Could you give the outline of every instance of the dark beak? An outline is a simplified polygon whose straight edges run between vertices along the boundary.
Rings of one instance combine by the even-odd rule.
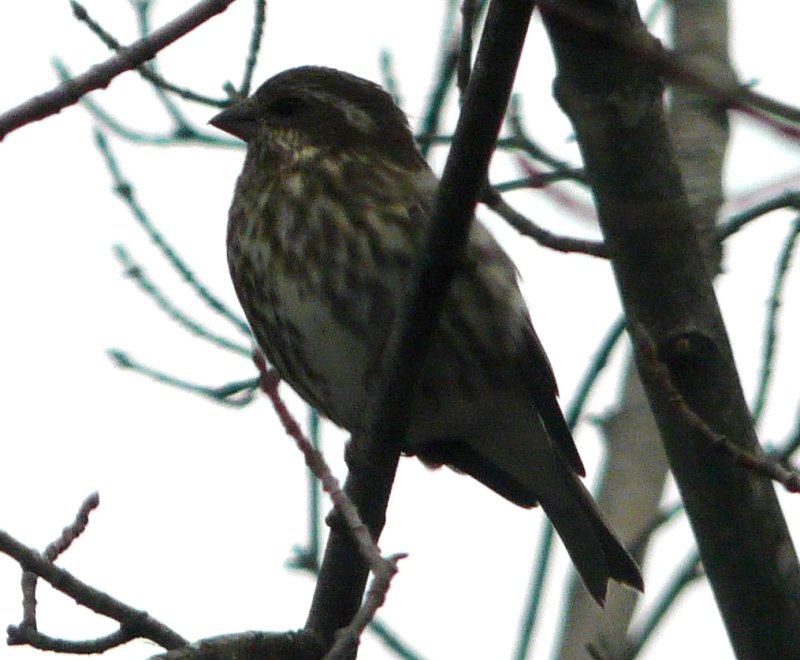
[[[246,102],[239,102],[224,110],[212,118],[209,122],[209,124],[242,140],[247,142],[256,135],[258,123],[256,113]]]

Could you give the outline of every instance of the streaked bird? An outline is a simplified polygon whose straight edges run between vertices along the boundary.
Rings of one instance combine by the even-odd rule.
[[[381,87],[350,74],[323,67],[300,67],[273,76],[252,95],[218,114],[210,123],[248,143],[246,157],[229,214],[227,252],[232,281],[259,346],[280,374],[305,400],[338,425],[357,436],[370,431],[386,345],[410,279],[413,263],[427,229],[438,182],[414,143],[405,115]],[[610,578],[642,590],[642,580],[636,564],[610,529],[580,479],[585,470],[557,400],[557,387],[552,368],[531,323],[513,262],[481,223],[475,219],[460,267],[453,281],[415,393],[404,451],[431,466],[447,465],[473,477],[518,506],[541,505],[555,527],[590,593],[602,605]]]

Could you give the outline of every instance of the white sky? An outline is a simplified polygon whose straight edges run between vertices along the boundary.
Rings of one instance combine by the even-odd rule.
[[[250,629],[289,630],[303,625],[314,584],[309,577],[283,569],[293,545],[305,541],[306,480],[301,456],[277,426],[271,406],[262,399],[244,410],[231,410],[114,368],[104,350],[117,346],[146,363],[190,380],[215,385],[252,376],[252,365],[190,338],[162,315],[121,273],[110,246],[121,241],[174,301],[216,330],[228,330],[179,283],[111,192],[110,179],[91,138],[92,121],[84,110],[75,106],[43,122],[23,128],[0,143],[0,291],[3,303],[0,400],[0,528],[41,549],[56,537],[88,493],[99,489],[101,504],[84,536],[58,561],[78,577],[155,616],[189,639]],[[542,513],[518,510],[472,481],[443,470],[432,474],[408,459],[402,463],[381,545],[385,552],[408,552],[380,616],[428,659],[510,657]],[[273,1],[256,82],[290,66],[317,62],[379,80],[378,50],[390,48],[412,123],[421,117],[439,37],[440,2]],[[136,146],[111,137],[112,148],[153,220],[209,287],[234,306],[224,253],[225,218],[242,151]],[[557,371],[564,403],[569,402],[589,356],[619,308],[608,265],[586,257],[555,255],[523,239],[508,246],[520,266],[536,326]],[[51,57],[61,56],[76,74],[108,56],[104,47],[70,16],[68,2],[27,0],[0,14],[0,111],[54,85]],[[748,396],[754,391],[764,307],[777,250],[789,224],[789,214],[774,214],[729,243],[728,273],[721,278],[719,292]],[[736,4],[733,19],[735,63],[743,80],[758,78],[761,90],[800,106],[793,47],[799,10],[775,0]],[[238,0],[231,9],[162,54],[162,70],[169,78],[218,96],[224,79],[238,82],[249,35],[252,2]],[[691,587],[643,657],[649,660],[677,657],[732,657],[707,585]],[[532,28],[517,87],[526,93],[529,127],[536,138],[576,162],[569,126],[548,95],[554,68],[538,22]],[[731,192],[748,190],[800,172],[800,150],[737,120],[727,175]],[[761,431],[766,439],[783,439],[797,407],[799,346],[787,342],[800,335],[799,276],[794,273],[784,293],[785,318],[771,404]],[[95,98],[127,124],[157,133],[169,124],[136,75],[128,72]],[[79,638],[109,633],[114,627],[43,586],[39,591],[39,627],[48,634]],[[686,523],[678,522],[663,536],[645,576],[651,600],[690,547]],[[128,2],[86,2],[93,15],[124,42],[136,37]],[[20,622],[18,567],[0,556],[0,625]],[[592,231],[561,218],[541,193],[514,197],[540,223],[572,233]],[[544,610],[535,658],[548,658],[552,628],[557,624],[559,594],[553,590]],[[596,466],[599,454],[596,432],[585,422],[578,434],[582,452]],[[112,660],[140,658],[158,649],[138,642],[106,654]],[[325,428],[327,455],[341,472],[341,433]],[[154,13],[157,26],[191,3],[162,0]],[[613,375],[590,408],[600,414],[613,402]],[[0,657],[14,660],[44,657],[28,649],[0,647]],[[783,497],[787,519],[798,534],[799,500]],[[364,658],[390,657],[367,635],[362,652]],[[214,112],[192,107],[191,116],[204,123]],[[503,240],[516,237],[510,229],[493,222]],[[568,565],[560,549],[555,574]],[[303,420],[305,407],[292,398],[293,407]]]

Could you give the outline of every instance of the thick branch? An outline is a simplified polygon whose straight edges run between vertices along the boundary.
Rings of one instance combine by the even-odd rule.
[[[423,353],[437,322],[440,309],[465,244],[476,204],[506,108],[533,6],[532,0],[493,0],[489,9],[475,65],[451,149],[438,191],[432,221],[407,300],[406,310],[393,334],[387,353],[385,382],[371,439],[357,438],[349,453],[350,472],[344,487],[375,539],[379,537],[406,427],[413,388],[423,362]],[[328,647],[336,630],[346,625],[359,607],[367,574],[365,562],[356,551],[350,534],[339,525],[333,525],[306,628],[320,637]]]
[[[658,441],[658,431],[635,365],[631,359],[626,362],[623,395],[618,408],[603,424],[608,450],[608,467],[597,497],[599,504],[624,540],[639,536],[642,540],[634,555],[641,563],[649,535],[642,533],[658,515],[661,496],[668,472],[666,457]],[[715,234],[716,217],[722,202],[722,166],[728,139],[728,123],[725,107],[701,92],[676,85],[672,90],[669,126],[688,199],[694,210],[693,221],[698,232],[710,272],[717,272],[722,247]],[[728,25],[726,0],[672,0],[672,43],[678,56],[689,65],[726,80],[736,80],[727,53]],[[578,656],[587,641],[614,658],[625,648],[627,632],[637,601],[637,594],[629,590],[610,591],[606,609],[600,613],[582,589],[572,589],[570,613],[565,627],[571,632],[563,638],[560,658],[565,660]]]
[[[662,85],[650,62],[632,57],[616,36],[588,31],[546,10],[545,19],[558,61],[557,98],[573,122],[629,323],[641,324],[652,338],[679,394],[706,425],[753,455],[760,451],[738,378],[727,337],[667,131],[662,104]],[[800,567],[770,481],[738,465],[728,454],[718,452],[705,435],[675,412],[668,393],[641,364],[641,354],[636,354],[642,380],[699,545],[701,556],[737,655],[741,658],[792,658],[800,646]],[[618,12],[603,5],[608,23],[633,33],[643,29],[634,3],[624,3]],[[597,13],[598,2],[571,3]]]

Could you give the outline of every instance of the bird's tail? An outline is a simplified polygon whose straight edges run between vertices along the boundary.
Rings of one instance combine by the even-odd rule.
[[[444,441],[416,447],[414,452],[431,467],[445,464],[472,476],[505,498],[523,507],[532,507],[540,503],[561,538],[585,585],[598,604],[604,605],[608,580],[613,579],[642,591],[643,583],[637,564],[611,530],[598,507],[578,476],[569,467],[552,445],[541,423],[529,426],[523,434],[511,424],[489,438],[481,434],[466,440]]]
[[[563,476],[565,483],[564,490],[556,497],[541,497],[541,505],[559,535],[586,587],[598,604],[603,606],[605,602],[607,583],[610,578],[643,592],[643,581],[638,567],[632,557],[613,533],[598,507],[578,477],[564,470]]]
[[[636,563],[610,529],[602,514],[578,476],[583,471],[569,431],[555,402],[545,421],[532,406],[527,396],[519,398],[500,391],[495,398],[484,397],[481,406],[462,412],[462,434],[433,442],[417,441],[406,449],[432,467],[446,464],[475,478],[505,498],[525,508],[540,504],[556,529],[588,590],[599,604],[604,604],[608,579],[613,579],[642,591],[642,579]],[[449,420],[447,428],[457,427],[458,421]],[[436,429],[428,429],[426,435],[436,437]],[[555,416],[560,417],[559,425],[551,422]],[[426,418],[416,422],[420,428]]]
[[[599,605],[604,606],[608,580],[613,579],[642,591],[643,583],[640,572],[634,560],[611,530],[598,507],[578,476],[570,471],[558,455],[549,450],[551,461],[541,461],[543,452],[539,454],[536,469],[525,469],[531,458],[530,453],[524,459],[510,450],[497,452],[498,443],[471,444],[462,440],[431,444],[417,450],[419,457],[430,466],[446,464],[475,478],[505,498],[523,507],[532,507],[540,503],[562,540],[576,568],[588,590]]]

